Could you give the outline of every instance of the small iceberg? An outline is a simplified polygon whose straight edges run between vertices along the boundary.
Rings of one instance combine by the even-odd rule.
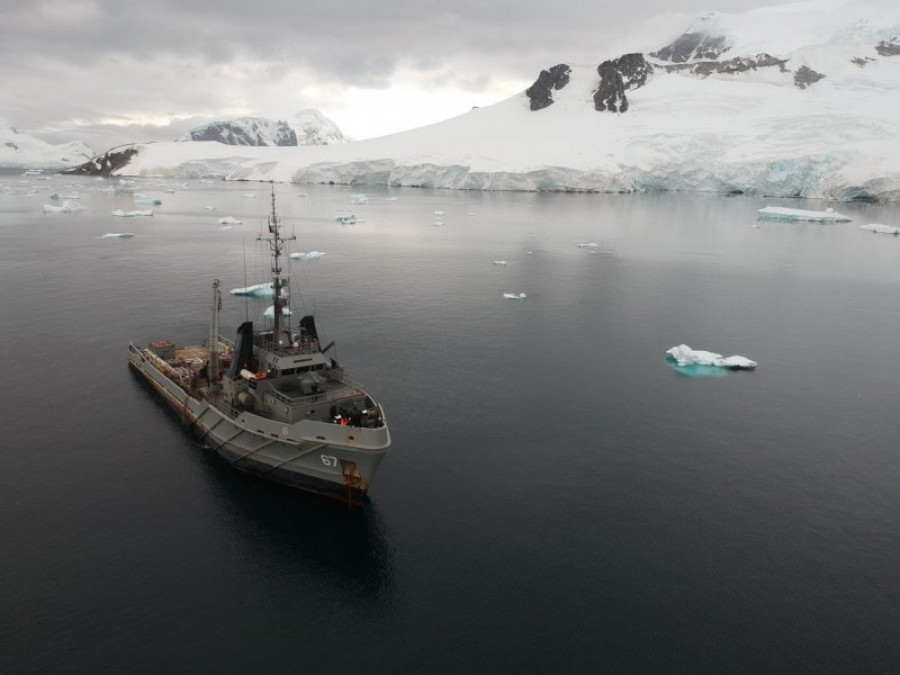
[[[204,209],[209,211],[213,211],[217,209],[217,207],[212,205],[207,205],[203,207]]]
[[[335,217],[335,221],[343,225],[350,224],[356,224],[358,221],[355,215],[351,214],[349,215],[340,215]]]
[[[525,299],[528,296],[524,293],[503,293],[503,297],[506,299],[510,299],[521,300]]]
[[[770,206],[757,210],[757,217],[764,219],[795,221],[820,222],[848,222],[852,219],[844,215],[829,208],[824,211],[816,211]]]
[[[900,235],[900,227],[889,226],[880,224],[869,224],[867,225],[860,226],[860,229],[876,233],[892,235]]]
[[[248,192],[243,194],[243,196],[247,198],[256,198],[257,196],[257,194],[253,192]]]
[[[314,260],[318,260],[322,258],[327,255],[325,252],[317,251],[311,251],[309,252],[298,252],[290,254],[289,258],[295,260],[304,260],[309,261]]]
[[[83,210],[86,208],[73,200],[66,200],[59,206],[51,205],[47,204],[43,205],[43,213],[71,213]]]
[[[264,317],[270,319],[274,319],[274,304],[265,310],[263,314]],[[283,316],[291,316],[291,311],[289,307],[283,307],[282,312]]]
[[[350,197],[350,202],[354,204],[364,204],[368,203],[369,199],[368,195],[364,194],[355,194]]]
[[[231,289],[230,294],[234,296],[243,296],[257,298],[274,297],[274,286],[272,282],[269,282],[244,288]]]
[[[142,193],[135,193],[133,197],[135,204],[144,205],[161,205],[162,201],[158,199],[152,198]]]
[[[675,362],[679,367],[694,366],[709,366],[732,370],[751,370],[756,368],[758,363],[740,355],[724,357],[720,354],[701,350],[694,350],[685,344],[681,344],[666,351],[667,358]]]
[[[131,238],[135,236],[133,233],[126,232],[124,233],[107,233],[102,235],[101,238]]]
[[[112,216],[123,217],[152,216],[153,216],[153,209],[141,210],[136,210],[126,211],[119,209],[111,212]]]
[[[226,216],[218,220],[218,225],[222,226],[226,226],[238,225],[242,224],[242,221],[238,219],[231,216]]]
[[[508,264],[507,261],[503,260],[494,260],[492,265],[505,266]]]
[[[589,242],[585,242],[576,244],[576,247],[583,249],[591,249],[599,247],[596,242],[591,241]]]

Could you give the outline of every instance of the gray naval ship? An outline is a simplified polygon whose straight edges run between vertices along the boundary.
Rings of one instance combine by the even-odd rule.
[[[289,276],[281,270],[284,243],[296,238],[281,236],[281,223],[276,213],[273,185],[271,214],[268,221],[268,235],[257,238],[270,246],[274,317],[268,330],[255,331],[251,320],[240,325],[234,342],[219,334],[220,281],[212,281],[209,338],[199,346],[177,346],[169,341],[150,342],[146,347],[128,344],[127,361],[180,416],[203,444],[236,468],[276,482],[338,498],[352,504],[362,503],[391,442],[385,415],[380,405],[357,383],[350,379],[342,366],[327,354],[335,342],[322,348],[313,315],[304,316],[295,327],[290,325],[290,297]]]

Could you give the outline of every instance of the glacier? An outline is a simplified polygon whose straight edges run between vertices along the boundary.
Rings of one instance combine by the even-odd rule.
[[[296,147],[241,147],[199,142],[139,144],[124,164],[110,170],[113,175],[241,180],[458,189],[583,192],[686,191],[845,201],[900,201],[900,55],[878,46],[900,36],[900,5],[890,0],[812,0],[802,3],[752,10],[738,14],[710,14],[688,28],[685,34],[702,33],[716,49],[698,49],[677,58],[665,49],[625,55],[606,54],[602,64],[572,64],[566,72],[565,85],[553,91],[551,104],[534,111],[525,92],[430,126],[363,141]],[[609,64],[640,62],[641,70],[623,80],[628,106],[624,112],[594,109]]]

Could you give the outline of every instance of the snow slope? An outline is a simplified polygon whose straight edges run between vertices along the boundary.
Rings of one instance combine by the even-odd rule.
[[[60,169],[79,165],[89,160],[95,154],[87,145],[77,142],[54,145],[20,132],[11,127],[0,128],[0,168],[29,169]]]
[[[734,192],[814,198],[900,200],[900,3],[887,0],[814,0],[804,3],[750,11],[739,15],[712,14],[699,20],[672,43],[699,35],[716,50],[694,49],[684,61],[666,56],[665,45],[651,45],[644,54],[628,55],[629,62],[638,61],[645,79],[629,75],[620,54],[606,54],[600,67],[572,65],[563,87],[549,92],[553,103],[534,111],[524,93],[434,125],[362,142],[298,148],[231,148],[217,144],[179,143],[144,145],[116,175],[180,176],[220,176],[230,179],[371,184],[500,190],[630,191],[659,189]],[[628,100],[627,113],[595,109],[594,92],[617,84]]]

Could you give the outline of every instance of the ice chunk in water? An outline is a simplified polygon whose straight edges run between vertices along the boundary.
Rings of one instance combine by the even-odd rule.
[[[592,242],[585,242],[576,244],[576,247],[584,249],[590,249],[597,248],[598,244],[596,242],[590,241]]]
[[[263,315],[265,318],[274,319],[274,305],[270,306],[264,311]],[[282,312],[283,316],[289,316],[292,314],[289,307],[283,307]]]
[[[528,296],[524,293],[504,293],[503,296],[506,299],[512,299],[521,300],[526,298]]]
[[[101,238],[130,238],[136,236],[132,233],[124,232],[126,233],[108,233],[104,234]]]
[[[368,195],[364,194],[356,194],[351,196],[350,201],[354,204],[364,204],[368,203],[369,199]]]
[[[85,209],[85,207],[73,200],[65,200],[61,206],[50,205],[46,204],[43,207],[44,213],[71,213]]]
[[[274,296],[274,286],[272,282],[270,282],[243,288],[232,289],[229,294],[236,296],[244,296],[258,298],[270,297]]]
[[[218,225],[239,225],[243,222],[235,217],[229,216],[218,219]]]
[[[897,227],[879,224],[869,224],[867,225],[860,226],[860,229],[877,233],[893,235],[900,235],[900,227]]]
[[[145,210],[136,210],[126,211],[119,209],[111,212],[112,215],[120,217],[152,216],[153,216],[153,212],[151,209]]]
[[[505,266],[507,265],[507,261],[503,260],[495,260],[494,262],[493,260],[493,265]]]
[[[675,361],[678,366],[711,366],[729,369],[755,369],[758,364],[754,361],[742,356],[735,355],[726,358],[717,353],[700,350],[694,350],[684,344],[670,348],[666,353],[668,358]]]
[[[327,255],[325,252],[317,251],[312,251],[308,252],[298,252],[290,254],[289,258],[296,260],[304,260],[309,261],[314,260],[318,260]]]
[[[824,211],[817,211],[768,206],[757,211],[757,218],[796,221],[821,222],[847,222],[852,219],[844,215],[829,208]]]

